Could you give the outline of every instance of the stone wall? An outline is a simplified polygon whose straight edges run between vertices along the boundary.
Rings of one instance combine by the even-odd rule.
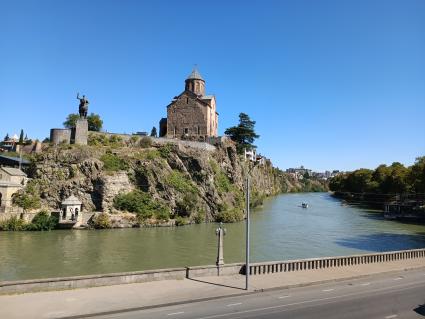
[[[192,94],[185,92],[178,99],[168,106],[167,111],[167,138],[181,138],[185,136],[193,136],[197,137],[206,136],[211,136],[213,135],[210,129],[208,114],[210,107],[207,103],[201,101]]]
[[[220,270],[220,275],[240,275],[245,273],[245,265],[241,263],[222,265],[219,269],[214,265],[178,268],[131,272],[83,276],[29,280],[5,282],[0,282],[0,294],[25,293],[37,291],[42,291],[83,288],[155,281],[164,280],[170,280],[208,276],[216,276]],[[329,268],[349,267],[362,264],[381,263],[403,260],[414,259],[425,259],[425,249],[412,249],[414,250],[396,251],[382,253],[348,256],[316,258],[286,261],[272,262],[263,262],[250,264],[250,275],[258,275],[281,272],[290,272]]]
[[[50,130],[50,141],[55,145],[61,144],[62,143],[69,144],[71,140],[71,129],[66,129],[54,128]]]
[[[87,119],[81,118],[76,121],[75,129],[74,127],[72,130],[72,134],[71,139],[72,143],[80,145],[87,145],[88,137],[88,123]]]

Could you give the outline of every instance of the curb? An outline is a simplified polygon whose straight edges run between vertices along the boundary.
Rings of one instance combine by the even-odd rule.
[[[420,267],[411,267],[398,270],[394,270],[378,273],[368,274],[342,278],[332,279],[288,285],[262,289],[257,289],[250,291],[240,293],[230,294],[219,296],[209,297],[187,300],[173,302],[153,305],[136,307],[129,308],[95,313],[76,315],[72,316],[60,317],[62,319],[76,319],[89,318],[131,312],[140,311],[159,308],[180,305],[202,302],[242,296],[247,295],[259,294],[265,292],[289,289],[305,287],[319,285],[328,283],[348,281],[353,280],[366,278],[374,276],[382,276],[409,271],[418,270],[425,270],[424,266]]]

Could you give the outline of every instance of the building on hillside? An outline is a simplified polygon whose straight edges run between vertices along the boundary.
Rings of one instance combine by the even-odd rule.
[[[22,167],[20,168],[25,168],[29,167],[31,163],[30,161],[23,158],[10,156],[0,155],[0,166],[5,166],[17,168]]]
[[[12,195],[21,189],[26,185],[28,179],[25,173],[19,169],[8,167],[0,167],[0,213],[7,213],[12,211]]]
[[[218,123],[218,114],[216,110],[216,104],[215,95],[205,95],[205,81],[195,68],[185,81],[185,89],[181,94],[175,97],[167,107],[167,119],[161,119],[159,124],[160,130],[160,137],[196,140],[204,141],[211,137],[217,137]]]

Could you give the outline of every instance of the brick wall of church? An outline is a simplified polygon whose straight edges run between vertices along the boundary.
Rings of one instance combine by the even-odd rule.
[[[209,112],[210,108],[188,94],[184,94],[179,97],[180,98],[167,108],[167,137],[172,138],[195,137],[197,138],[203,136],[209,136],[209,124],[207,112]]]

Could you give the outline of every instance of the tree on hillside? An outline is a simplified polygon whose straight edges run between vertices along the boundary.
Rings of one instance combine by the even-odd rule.
[[[24,132],[22,128],[21,130],[19,140],[19,144],[22,145],[23,145],[24,141]]]
[[[99,131],[101,130],[103,125],[103,121],[98,114],[91,113],[91,114],[87,116],[88,126],[88,130],[91,131]],[[79,114],[72,113],[67,116],[67,117],[64,123],[63,122],[64,127],[68,128],[72,128],[76,126],[75,125],[80,116]]]
[[[157,137],[157,130],[155,126],[154,126],[151,131],[150,136],[153,137]]]
[[[257,147],[253,144],[255,139],[259,138],[259,135],[256,134],[254,128],[256,122],[251,120],[249,116],[244,113],[239,113],[239,125],[226,129],[225,134],[229,136],[236,144],[238,153],[241,154],[243,153],[244,149],[251,150]]]

